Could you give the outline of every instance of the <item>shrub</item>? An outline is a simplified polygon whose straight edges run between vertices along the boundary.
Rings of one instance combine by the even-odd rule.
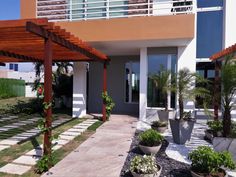
[[[155,157],[153,156],[149,156],[146,155],[142,156],[136,156],[132,159],[130,167],[130,171],[133,172],[140,174],[155,174],[160,170],[157,165],[155,159]]]
[[[0,98],[4,98],[3,99],[12,97],[25,96],[25,81],[23,80],[12,79],[4,78],[0,78]]]
[[[233,169],[235,168],[235,164],[230,153],[225,151],[226,152],[216,152],[212,149],[210,147],[204,146],[199,146],[196,150],[192,151],[189,155],[189,159],[192,161],[191,168],[194,172],[201,173],[209,174],[217,172],[219,172],[220,168],[223,167],[231,169]]]
[[[167,126],[167,122],[157,121],[153,121],[152,124],[153,127],[166,127]]]
[[[107,92],[103,92],[102,95],[103,103],[105,104],[106,108],[106,116],[107,120],[109,120],[111,113],[115,105],[115,102],[114,104],[112,97],[111,99],[111,95],[110,97]]]
[[[223,123],[221,121],[217,121],[213,120],[215,121],[208,121],[207,124],[209,126],[210,130],[212,130],[214,132],[222,131],[223,129]]]
[[[164,139],[162,135],[155,130],[152,129],[148,129],[150,130],[147,130],[139,135],[139,140],[141,145],[147,146],[151,146],[149,147],[160,145],[163,140]]]

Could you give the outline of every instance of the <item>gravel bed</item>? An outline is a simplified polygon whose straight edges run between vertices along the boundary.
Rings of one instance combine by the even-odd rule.
[[[168,157],[165,152],[166,149],[169,143],[165,139],[160,150],[156,156],[156,160],[158,164],[162,166],[162,172],[160,176],[161,177],[191,177],[190,170],[189,172],[190,165],[183,163],[177,161]],[[133,139],[129,153],[126,159],[126,161],[121,172],[120,177],[132,177],[132,175],[129,170],[129,168],[131,160],[132,159],[137,155],[143,155],[142,151],[138,148],[138,133],[136,133]]]

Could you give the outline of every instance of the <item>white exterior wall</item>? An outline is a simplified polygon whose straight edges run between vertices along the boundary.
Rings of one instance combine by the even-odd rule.
[[[85,62],[75,62],[74,64],[74,68],[73,85],[73,110],[72,108],[73,113],[73,117],[82,117],[86,115],[86,96],[87,78],[87,63]]]
[[[224,0],[224,19],[223,25],[224,23],[223,32],[224,32],[223,37],[223,48],[227,48],[236,43],[236,27],[235,23],[236,13],[236,0]],[[236,120],[236,110],[232,110],[231,113],[232,118],[235,120]],[[236,101],[236,98],[234,98],[235,99]]]
[[[236,27],[235,23],[236,13],[236,0],[224,0],[224,33],[223,37],[224,35],[223,47],[226,48],[236,43]]]

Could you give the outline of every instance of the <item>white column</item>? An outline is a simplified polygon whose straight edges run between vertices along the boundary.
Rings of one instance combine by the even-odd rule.
[[[226,48],[236,43],[236,27],[235,23],[236,13],[236,0],[224,0],[224,31],[224,36],[223,34],[224,39],[223,44],[223,48]]]
[[[83,62],[75,62],[74,65],[73,72],[74,70],[73,83],[73,117],[82,117],[86,115],[86,96],[87,78],[87,63]]]
[[[171,58],[172,60],[170,53],[167,58],[167,70],[171,71]],[[169,90],[168,92],[167,95],[168,93],[167,97],[168,105],[168,109],[172,108],[171,107],[171,93]],[[171,74],[169,77],[169,80],[171,80]]]
[[[140,129],[146,129],[144,128],[148,125],[145,125],[146,117],[147,99],[147,70],[148,66],[147,55],[147,48],[141,48],[140,51],[140,90],[139,107],[139,122],[137,128]]]

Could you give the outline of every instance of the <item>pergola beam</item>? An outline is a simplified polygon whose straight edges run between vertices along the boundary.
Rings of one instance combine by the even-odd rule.
[[[19,60],[34,61],[41,61],[42,63],[43,59],[35,58],[36,57],[27,56],[19,54],[17,54],[15,53],[2,50],[0,50],[0,55],[12,58],[21,59]]]
[[[83,48],[79,46],[74,44],[67,40],[54,33],[51,32],[36,24],[32,22],[27,22],[26,25],[26,30],[37,35],[47,39],[50,36],[53,42],[54,42],[69,49],[73,51],[76,51],[88,57],[98,61],[102,61],[100,60],[102,59],[95,55]]]

